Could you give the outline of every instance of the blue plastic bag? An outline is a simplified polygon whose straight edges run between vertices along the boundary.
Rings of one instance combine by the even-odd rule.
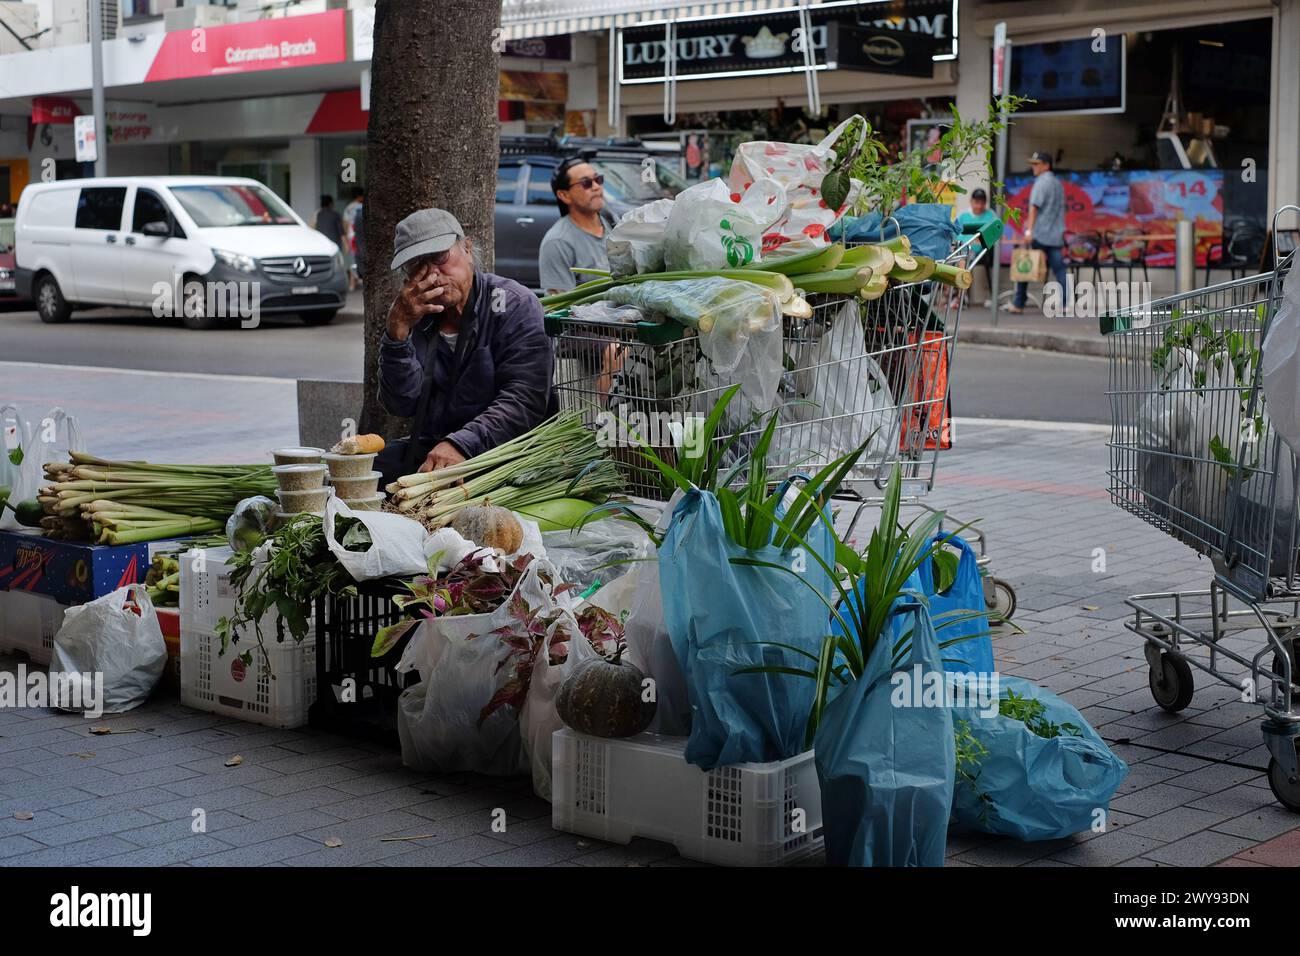
[[[959,563],[954,580],[946,593],[938,593],[934,578],[933,559],[923,562],[918,569],[940,644],[963,637],[970,638],[942,648],[945,669],[949,671],[991,674],[995,668],[988,618],[986,614],[976,618],[946,624],[943,615],[948,614],[951,621],[963,616],[955,612],[985,611],[986,605],[982,582],[975,552],[968,542],[958,536],[949,538],[945,533],[931,539],[931,545],[938,540],[948,539],[950,546],[960,551]]]
[[[1109,801],[1128,773],[1128,766],[1114,754],[1075,708],[1049,691],[1016,677],[1001,676],[999,694],[1003,698],[1009,690],[1019,696],[1041,701],[1047,707],[1042,717],[1058,725],[1073,724],[1083,736],[1062,735],[1048,740],[1033,733],[1019,720],[997,714],[987,717],[974,702],[955,698],[953,721],[968,721],[971,733],[989,752],[980,760],[974,785],[959,780],[953,797],[953,816],[957,823],[978,831],[1014,837],[1025,841],[1057,839],[1087,830],[1108,814]]]
[[[951,254],[958,231],[953,220],[953,208],[947,204],[910,203],[895,210],[893,218],[898,224],[897,229],[893,222],[886,222],[883,236],[881,232],[881,217],[876,211],[860,217],[844,217],[827,232],[831,239],[852,242],[880,242],[894,237],[900,229],[910,240],[913,253],[941,261]]]
[[[793,554],[771,547],[749,552],[735,544],[726,533],[715,495],[694,489],[678,502],[658,556],[665,624],[686,683],[692,720],[685,760],[704,769],[744,762],[764,762],[788,758],[804,751],[805,736],[816,687],[811,679],[796,675],[772,673],[735,673],[744,667],[769,666],[810,669],[811,661],[795,652],[755,642],[776,641],[819,653],[828,625],[828,610],[821,597],[830,596],[831,581],[814,557],[805,554],[799,562],[805,583],[780,570],[734,565],[729,560],[740,556],[791,566]],[[817,521],[804,538],[831,565],[835,544],[825,522]]]
[[[867,866],[943,866],[954,787],[955,763],[952,716],[944,704],[941,654],[926,606],[913,599],[900,599],[862,674],[827,705],[815,737],[815,760],[820,783],[827,862],[832,865]],[[894,644],[910,630],[912,646],[897,669],[892,666]],[[925,700],[921,688],[938,680],[937,702]],[[900,691],[906,706],[896,705]]]

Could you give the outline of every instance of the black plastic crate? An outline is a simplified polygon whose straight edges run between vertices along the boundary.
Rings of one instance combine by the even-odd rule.
[[[356,597],[327,597],[316,600],[316,645],[317,697],[308,712],[310,726],[365,737],[397,746],[397,699],[403,689],[419,681],[418,673],[399,674],[395,668],[413,632],[409,632],[381,658],[370,657],[376,632],[409,616],[395,605],[392,597],[409,593],[400,582],[376,581],[360,583]],[[351,700],[342,700],[345,685]]]

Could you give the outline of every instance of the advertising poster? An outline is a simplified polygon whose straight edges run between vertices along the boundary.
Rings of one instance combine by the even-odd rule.
[[[1099,232],[1103,239],[1100,262],[1112,262],[1111,240],[1119,240],[1126,245],[1145,242],[1147,264],[1151,267],[1173,267],[1175,254],[1174,227],[1180,217],[1194,222],[1197,240],[1196,265],[1204,266],[1208,252],[1221,242],[1223,225],[1223,170],[1137,170],[1129,171],[1057,172],[1066,193],[1066,261],[1084,258],[1088,250],[1071,238]],[[1026,223],[1033,177],[1025,173],[1006,177],[1007,203],[1020,211],[1020,224]],[[1004,264],[1009,263],[1013,244],[1021,238],[1022,228],[1008,222],[1002,254]]]

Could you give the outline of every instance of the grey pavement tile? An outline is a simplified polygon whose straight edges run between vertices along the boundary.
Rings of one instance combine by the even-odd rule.
[[[1017,866],[1055,853],[1070,847],[1074,841],[1070,840],[1036,841],[1022,841],[1011,839],[998,839],[993,842],[963,852],[947,859],[980,866]]]
[[[301,834],[320,843],[332,836],[347,842],[369,838],[377,838],[389,836],[412,836],[428,833],[436,829],[428,819],[398,810],[342,821],[336,821],[314,829],[303,830]]]
[[[46,848],[43,844],[39,843],[24,835],[0,836],[0,862],[7,858],[34,852]]]
[[[345,841],[343,846],[335,848],[318,848],[312,852],[294,856],[286,861],[286,865],[298,867],[333,866],[351,867],[372,864],[418,850],[429,843],[416,841],[384,842],[376,838],[353,842]]]
[[[263,799],[264,795],[250,789],[237,786],[209,792],[196,797],[178,797],[168,790],[166,802],[148,804],[144,807],[150,814],[165,820],[190,818],[194,809],[200,807],[210,814],[217,811]]]
[[[1258,769],[1262,772],[1266,771],[1271,757],[1265,745],[1261,743],[1251,749],[1240,752],[1235,756],[1234,761]],[[1259,778],[1256,782],[1264,786],[1268,785],[1263,778]]]
[[[233,867],[264,866],[280,862],[287,862],[297,857],[316,852],[321,846],[320,842],[298,835],[290,835],[279,838],[190,858],[194,866],[228,866]]]
[[[247,846],[285,836],[297,834],[307,830],[338,822],[326,813],[318,810],[303,810],[263,820],[259,820],[211,832],[225,843],[235,846]]]
[[[205,745],[197,749],[199,755],[180,764],[188,769],[203,773],[212,773],[227,768],[225,762],[236,756],[240,757],[242,766],[256,766],[264,770],[270,770],[278,777],[278,773],[266,765],[286,757],[293,756],[291,752],[274,745],[254,748],[245,748],[238,742],[233,743],[223,742],[219,744]]]
[[[1181,753],[1202,757],[1214,761],[1231,761],[1235,763],[1252,763],[1246,757],[1248,752],[1247,748],[1235,745],[1207,740],[1201,740],[1186,745],[1180,748]]]
[[[142,755],[115,753],[106,761],[95,765],[114,773],[127,774],[169,766],[184,765],[193,760],[206,756],[204,752],[194,747],[186,747]]]
[[[423,792],[424,787],[410,786],[359,796],[355,796],[339,791],[340,801],[329,803],[330,814],[346,820],[382,812],[426,804],[443,798]]]
[[[240,815],[252,820],[268,819],[294,812],[331,806],[348,799],[348,795],[329,787],[322,786],[276,796],[270,796],[253,791],[255,798],[232,806]],[[331,818],[339,818],[331,811]]]
[[[1130,764],[1128,773],[1115,792],[1120,795],[1129,794],[1168,780],[1178,776],[1178,771],[1148,763]]]
[[[26,781],[6,786],[0,794],[0,818],[20,810],[54,809],[64,805],[74,803],[91,798],[96,794],[77,788],[70,779],[64,778],[57,781],[42,780]]]
[[[480,812],[487,818],[493,808],[504,807],[507,803],[517,800],[517,795],[495,788],[484,788],[434,800],[427,804],[414,805],[407,808],[409,812],[434,820],[443,819],[475,811]]]
[[[1131,834],[1126,829],[1110,831],[1054,853],[1053,858],[1078,866],[1113,866],[1158,848],[1162,845],[1160,841]]]
[[[184,816],[152,823],[127,830],[120,831],[117,835],[139,846],[153,846],[177,841],[195,834],[194,825],[199,818],[187,812]],[[249,822],[229,811],[217,810],[202,816],[204,830],[197,831],[219,839],[219,831]]]
[[[232,767],[224,767],[219,771],[202,774],[192,774],[186,779],[166,784],[165,788],[181,796],[193,796],[217,791],[231,787],[247,787],[253,783],[278,776],[275,772],[255,765],[243,764]]]
[[[1110,695],[1092,690],[1087,687],[1072,688],[1059,696],[1077,709],[1082,709],[1109,699]]]
[[[1225,729],[1237,726],[1246,722],[1257,722],[1261,716],[1259,704],[1250,704],[1238,701],[1233,701],[1211,708],[1189,719],[1194,723],[1220,727]]]
[[[1074,865],[1063,861],[1051,858],[1040,858],[1028,862],[1022,865],[1029,867],[1069,867]]]
[[[1178,753],[1156,753],[1145,761],[1163,767],[1167,767],[1184,773],[1197,770],[1214,765],[1212,761],[1199,757]]]
[[[154,822],[153,817],[138,810],[129,809],[112,812],[105,815],[65,822],[53,822],[45,826],[38,826],[30,831],[24,831],[25,835],[47,846],[58,846],[80,842],[94,837],[112,834]]]
[[[100,836],[77,843],[67,844],[56,847],[49,847],[33,852],[9,858],[5,862],[5,866],[30,866],[53,867],[74,866],[99,860],[109,856],[137,849],[134,845],[116,836]]]
[[[360,774],[351,778],[332,782],[330,786],[356,796],[377,793],[387,790],[410,786],[422,779],[422,775],[412,771],[405,770],[371,774]]]
[[[1171,842],[1185,838],[1208,828],[1224,819],[1221,814],[1207,809],[1197,809],[1185,806],[1180,806],[1130,824],[1126,828],[1126,832],[1155,839],[1164,842]]]
[[[572,860],[610,845],[603,842],[589,838],[580,838],[572,834],[558,834],[547,839],[477,858],[484,866],[545,866],[565,860]]]
[[[490,835],[503,842],[518,846],[522,846],[539,842],[554,837],[558,831],[553,828],[550,817],[537,818],[526,821],[519,820],[510,821],[507,815],[506,829],[502,832],[491,830]]]
[[[54,810],[44,809],[42,810],[28,810],[34,817],[30,820],[19,820],[13,815],[14,811],[5,811],[4,815],[0,817],[0,837],[24,834],[46,825],[65,822],[71,822],[69,818]]]
[[[1159,749],[1178,750],[1189,745],[1202,742],[1216,733],[1215,728],[1183,722],[1150,733],[1134,739],[1135,744]]]
[[[145,847],[135,847],[129,851],[97,860],[95,865],[106,866],[147,867],[159,867],[181,862],[190,862],[198,857],[230,848],[210,836],[201,834],[192,834],[174,842]]]
[[[1149,859],[1178,866],[1209,866],[1253,845],[1257,841],[1206,830],[1144,853]]]
[[[344,781],[356,780],[364,775],[360,772],[342,765],[326,765],[299,772],[288,773],[283,776],[269,777],[263,780],[250,783],[250,788],[271,795],[290,795],[304,790],[328,785],[332,786]]]
[[[1152,817],[1175,807],[1185,806],[1203,796],[1201,792],[1173,786],[1162,782],[1142,789],[1112,798],[1110,806],[1120,811],[1144,817]]]
[[[142,789],[183,781],[197,776],[194,772],[177,766],[166,766],[143,771],[87,781],[83,781],[78,773],[78,786],[100,796],[106,796],[131,790]]]
[[[309,771],[346,764],[350,761],[367,756],[371,753],[360,748],[344,746],[318,750],[307,753],[292,753],[279,759],[261,763],[268,768],[286,775],[295,775]],[[282,743],[278,749],[288,750]]]
[[[378,861],[386,866],[418,867],[435,866],[449,866],[468,861],[480,861],[503,850],[515,852],[499,841],[483,835],[474,835],[432,846],[419,848],[403,854]]]
[[[1259,794],[1255,807],[1239,816],[1213,826],[1214,831],[1258,841],[1266,841],[1300,827],[1300,818],[1271,800],[1265,800],[1272,793],[1252,788],[1240,788]],[[1243,795],[1242,802],[1248,802],[1249,798]]]
[[[1254,770],[1226,764],[1212,764],[1184,773],[1170,781],[1174,785],[1208,793],[1214,793],[1232,788],[1257,775]]]

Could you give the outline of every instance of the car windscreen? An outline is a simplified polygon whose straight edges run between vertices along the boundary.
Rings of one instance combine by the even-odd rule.
[[[641,160],[614,160],[606,158],[595,158],[591,164],[605,176],[604,190],[615,198],[629,204],[640,204],[663,198],[671,198],[687,184],[683,181],[677,186],[673,179],[681,179],[663,164],[656,161],[656,178],[648,182],[643,179]]]
[[[287,206],[269,190],[257,184],[204,184],[169,187],[170,191],[199,227],[218,227],[272,225],[295,225],[297,221]]]

